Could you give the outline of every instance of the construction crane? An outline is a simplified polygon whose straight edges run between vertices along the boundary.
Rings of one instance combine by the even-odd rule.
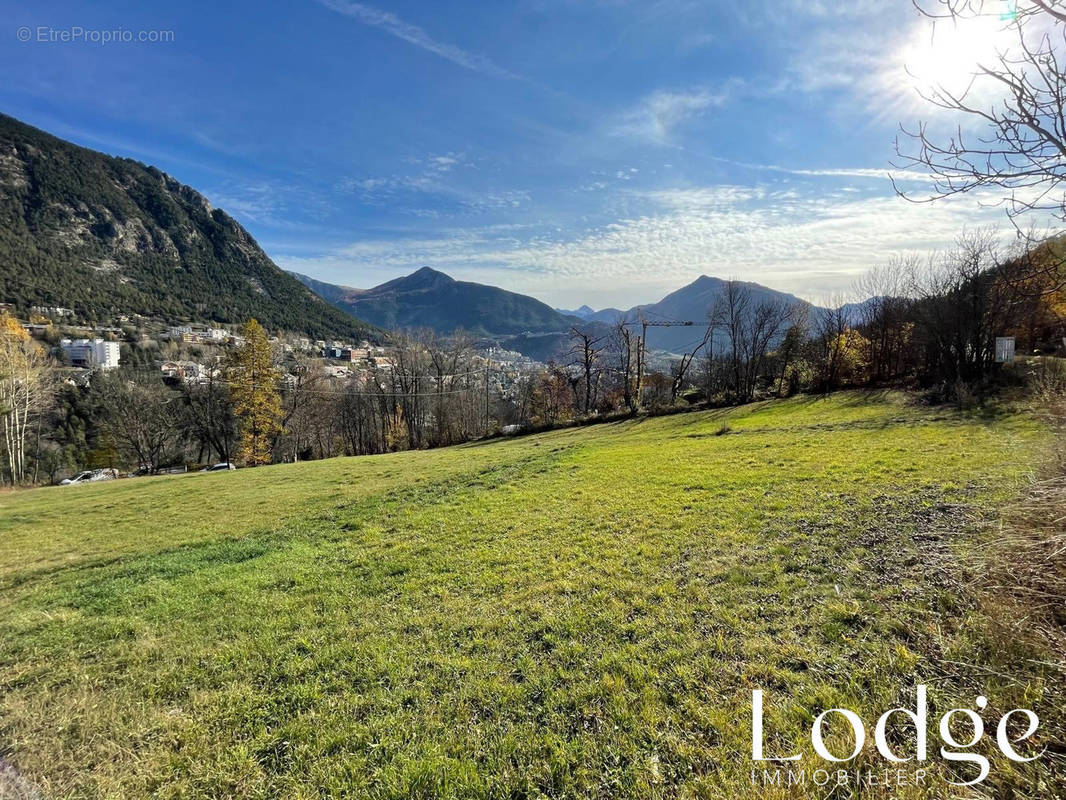
[[[638,343],[637,363],[636,374],[637,378],[636,389],[636,396],[638,403],[641,396],[642,385],[646,354],[646,340],[648,327],[687,327],[697,325],[692,321],[660,320],[648,320],[642,313],[639,319],[631,322],[624,322],[625,325],[633,325],[640,324],[642,333]]]

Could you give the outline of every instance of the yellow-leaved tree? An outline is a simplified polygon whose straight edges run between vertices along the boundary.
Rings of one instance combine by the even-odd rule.
[[[253,318],[242,329],[243,343],[237,347],[230,361],[228,372],[233,411],[240,425],[240,444],[237,457],[249,467],[271,463],[274,439],[282,429],[281,422],[282,414],[279,390],[279,370],[275,367],[273,349],[262,326]]]
[[[40,414],[48,398],[49,378],[49,366],[39,346],[32,340],[16,319],[5,314],[0,316],[0,433],[2,437],[3,455],[0,461],[0,482],[5,478],[14,485],[34,479],[33,470],[27,471],[27,440],[34,414]]]

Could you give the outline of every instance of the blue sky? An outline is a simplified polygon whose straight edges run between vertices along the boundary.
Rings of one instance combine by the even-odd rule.
[[[197,189],[244,224],[279,265],[333,282],[365,288],[429,264],[457,277],[526,292],[558,306],[623,306],[652,301],[703,274],[754,280],[816,300],[848,289],[858,274],[897,252],[941,250],[965,227],[1005,223],[1003,212],[972,196],[919,206],[895,197],[887,177],[897,124],[929,115],[916,96],[904,62],[927,64],[928,28],[904,0],[737,0],[516,0],[500,3],[412,0],[366,4],[337,0],[293,2],[39,2],[7,4],[0,56],[0,110],[80,144],[154,164]],[[170,42],[46,41],[77,27],[85,31],[169,31]],[[938,54],[931,67],[939,76],[958,67]]]

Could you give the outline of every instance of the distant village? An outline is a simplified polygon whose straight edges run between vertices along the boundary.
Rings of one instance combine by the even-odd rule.
[[[136,314],[118,315],[111,325],[80,325],[74,310],[59,306],[33,306],[23,326],[31,337],[50,346],[67,384],[85,386],[94,371],[109,371],[124,365],[157,369],[166,383],[201,384],[221,376],[226,350],[245,343],[236,326],[223,327],[209,323],[170,325]],[[316,368],[325,379],[341,385],[364,382],[372,375],[387,373],[396,367],[392,349],[364,340],[357,342],[317,339],[278,331],[269,336],[286,384],[309,367]],[[478,345],[475,358],[486,371],[494,395],[503,399],[514,395],[519,385],[544,368],[543,363],[487,342]],[[9,304],[0,304],[0,312],[16,312]]]

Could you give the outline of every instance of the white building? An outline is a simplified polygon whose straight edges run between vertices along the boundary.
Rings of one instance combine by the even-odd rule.
[[[72,309],[61,307],[32,306],[30,310],[32,312],[47,316],[62,317],[69,316],[73,316],[74,312]]]
[[[208,327],[203,325],[187,325],[185,326],[177,326],[169,328],[169,335],[171,339],[180,340],[188,342],[222,343],[230,337],[229,333],[226,329]]]
[[[60,344],[61,351],[70,359],[72,365],[86,368],[111,369],[119,367],[120,357],[120,343],[107,341],[99,338],[93,339],[63,339]]]

